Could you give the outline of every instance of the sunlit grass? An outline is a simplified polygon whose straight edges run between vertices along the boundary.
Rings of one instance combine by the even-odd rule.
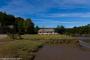
[[[58,46],[63,45],[74,46],[78,46],[79,44],[79,40],[78,40],[71,36],[67,35],[23,35],[22,37],[25,39],[29,40],[33,40],[37,41],[41,40],[39,41],[45,42],[46,45],[60,45]]]
[[[72,36],[64,35],[23,35],[22,37],[26,39],[35,40],[35,39],[38,40],[46,40],[59,39],[72,39],[73,37]]]
[[[42,43],[41,42],[37,42],[28,40],[15,40],[17,41],[10,42],[6,44],[0,46],[0,58],[18,58],[18,57],[23,59],[24,60],[29,60],[36,54],[34,54],[38,49],[41,45],[42,47]]]

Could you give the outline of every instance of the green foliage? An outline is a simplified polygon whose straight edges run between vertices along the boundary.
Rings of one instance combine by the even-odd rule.
[[[40,29],[37,25],[35,28],[35,33],[38,34],[38,30]]]
[[[15,23],[15,17],[12,15],[0,12],[0,21],[2,25],[3,27],[3,25],[7,26],[8,25],[14,25]]]
[[[16,17],[12,15],[1,12],[0,13],[0,25],[2,28],[2,32],[5,33],[9,32],[12,33],[17,33],[24,34],[26,32],[27,33],[34,34],[35,33],[34,24],[31,19],[26,19],[26,20],[20,17]],[[15,27],[12,29],[10,29],[9,26],[12,25]]]
[[[35,32],[34,24],[31,19],[26,19],[27,25],[27,33],[30,34],[34,34]]]
[[[86,36],[87,34],[89,37],[90,31],[90,24],[87,25],[78,27],[68,28],[64,28],[64,26],[56,26],[58,27],[54,30],[57,32],[61,34],[74,35],[74,36],[77,35],[77,36],[84,35]]]
[[[78,27],[74,27],[72,28],[66,29],[66,34],[76,35],[74,34],[78,35],[81,35],[86,34],[86,35],[90,34],[90,24],[87,25]]]
[[[57,26],[57,29],[56,27],[55,31],[60,34],[64,34],[65,33],[65,29],[64,26]]]

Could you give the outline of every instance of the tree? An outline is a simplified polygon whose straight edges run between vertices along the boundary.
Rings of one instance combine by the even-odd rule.
[[[88,25],[76,27],[70,28],[71,29],[66,29],[66,33],[70,34],[71,35],[85,35],[90,34],[90,24],[88,24]]]
[[[22,33],[23,35],[25,31],[24,24],[25,23],[23,18],[19,17],[17,17],[16,20],[16,29],[18,33],[22,35]]]
[[[60,34],[64,34],[65,33],[65,29],[64,26],[61,25],[60,27],[59,24],[55,30],[56,32]]]
[[[9,26],[11,25],[15,26],[15,17],[12,15],[1,12],[0,13],[0,20],[1,28],[3,33],[11,32]],[[14,28],[12,31],[14,32]]]
[[[1,28],[1,32],[4,33],[4,23],[5,21],[4,16],[7,15],[1,12],[0,13],[0,22]]]
[[[30,34],[34,34],[35,32],[34,24],[31,19],[26,19],[27,27],[27,33]]]
[[[40,29],[37,25],[35,28],[35,33],[38,34],[38,30]]]

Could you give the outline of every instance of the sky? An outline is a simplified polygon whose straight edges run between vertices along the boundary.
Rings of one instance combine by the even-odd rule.
[[[56,27],[58,25],[62,25],[69,28],[72,27],[76,26],[80,26],[85,25],[90,23],[90,0],[0,0],[0,11],[7,12],[9,14],[11,14],[17,17],[21,17],[26,19],[27,18],[31,18],[35,25],[38,25],[40,27]]]

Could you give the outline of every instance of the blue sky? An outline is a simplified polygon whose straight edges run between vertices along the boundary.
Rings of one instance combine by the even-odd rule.
[[[10,14],[14,15],[18,17],[18,16],[20,17],[27,18],[31,18],[32,20],[35,24],[36,25],[40,26],[41,27],[56,27],[58,25],[64,25],[66,27],[80,26],[85,25],[90,23],[90,0],[0,0],[0,11],[4,11]]]

